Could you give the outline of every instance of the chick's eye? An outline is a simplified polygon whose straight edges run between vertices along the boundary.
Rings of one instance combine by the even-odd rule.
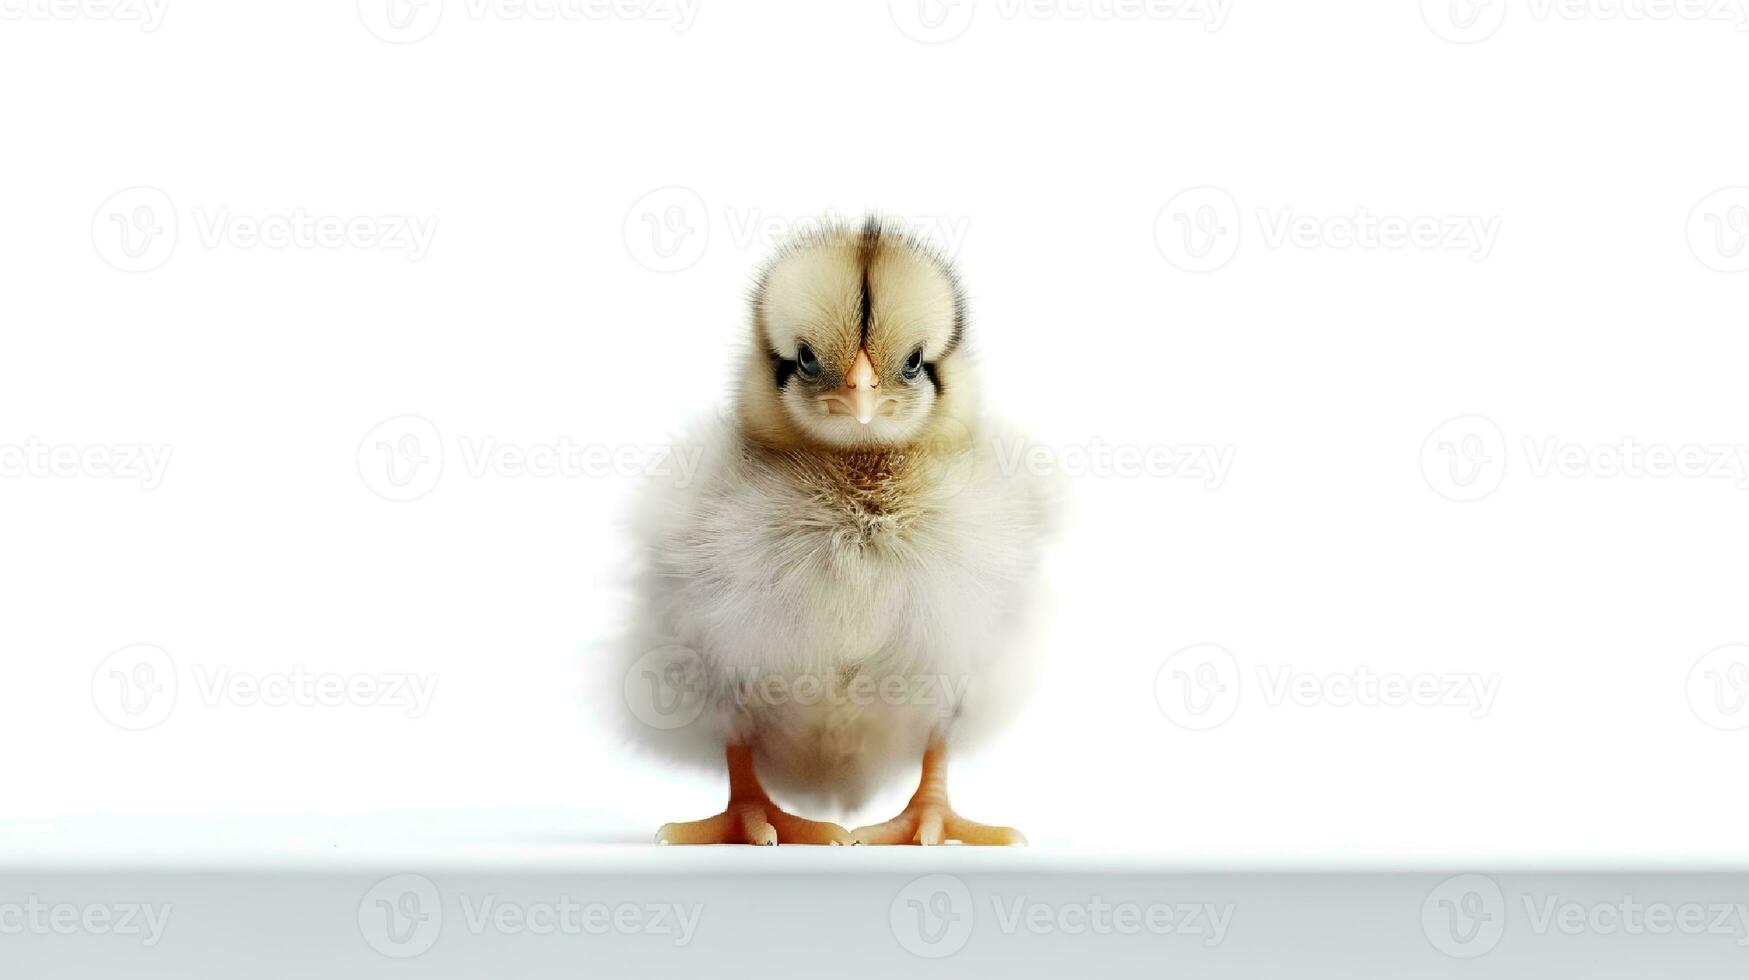
[[[914,381],[923,371],[923,352],[920,348],[912,352],[904,363],[902,370],[904,378],[909,381]]]
[[[818,378],[821,370],[821,365],[816,355],[808,345],[804,343],[798,346],[796,361],[798,369],[803,376],[810,379]]]

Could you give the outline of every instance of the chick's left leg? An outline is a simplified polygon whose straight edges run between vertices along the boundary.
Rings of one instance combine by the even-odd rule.
[[[722,813],[700,820],[665,824],[657,833],[658,844],[823,844],[840,845],[852,843],[849,834],[837,824],[803,819],[779,809],[762,788],[755,773],[751,748],[744,746],[729,746],[725,752],[730,780],[730,801]]]
[[[1014,828],[982,824],[961,817],[951,809],[945,789],[946,752],[944,743],[935,740],[925,751],[919,787],[904,810],[892,820],[859,828],[850,833],[856,843],[875,845],[909,844],[938,845],[950,840],[970,845],[1022,845],[1026,843],[1024,835]]]

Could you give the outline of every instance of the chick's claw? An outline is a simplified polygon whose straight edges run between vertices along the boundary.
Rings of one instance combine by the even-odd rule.
[[[848,830],[835,823],[810,820],[795,816],[768,804],[766,815],[776,832],[778,842],[785,843],[843,845],[855,843]]]
[[[804,819],[785,812],[771,802],[732,803],[724,812],[702,820],[666,824],[656,833],[657,844],[691,845],[696,844],[740,844],[763,845],[792,844],[843,845],[853,843],[849,833],[837,824]]]
[[[914,803],[892,820],[859,828],[850,833],[856,843],[875,845],[939,845],[952,840],[968,845],[1011,846],[1026,844],[1026,838],[1015,828],[982,824],[960,817],[944,802]]]

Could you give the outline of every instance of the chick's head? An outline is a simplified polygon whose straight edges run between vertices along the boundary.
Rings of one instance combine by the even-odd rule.
[[[854,452],[893,451],[935,441],[958,442],[968,437],[976,402],[972,376],[964,362],[965,301],[954,271],[943,256],[872,217],[859,228],[832,227],[804,235],[782,249],[760,276],[752,298],[752,348],[740,383],[739,414],[744,429],[756,440],[776,448]]]

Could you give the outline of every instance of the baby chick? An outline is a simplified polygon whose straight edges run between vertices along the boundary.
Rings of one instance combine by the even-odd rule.
[[[1027,624],[1052,507],[1047,482],[1018,463],[1022,444],[983,416],[967,345],[966,301],[946,259],[872,217],[859,228],[834,227],[804,235],[781,250],[759,278],[752,297],[751,344],[740,370],[734,416],[677,449],[699,457],[693,477],[645,506],[640,537],[647,558],[632,654],[650,677],[668,677],[699,709],[690,724],[631,725],[643,740],[679,756],[727,758],[729,805],[715,817],[662,826],[659,843],[1024,844],[1019,831],[962,819],[949,805],[945,784],[947,755],[1006,722],[1030,687],[1035,658]],[[916,792],[896,818],[852,831],[787,813],[766,794],[767,782],[787,797],[855,806],[907,767],[921,765]]]

